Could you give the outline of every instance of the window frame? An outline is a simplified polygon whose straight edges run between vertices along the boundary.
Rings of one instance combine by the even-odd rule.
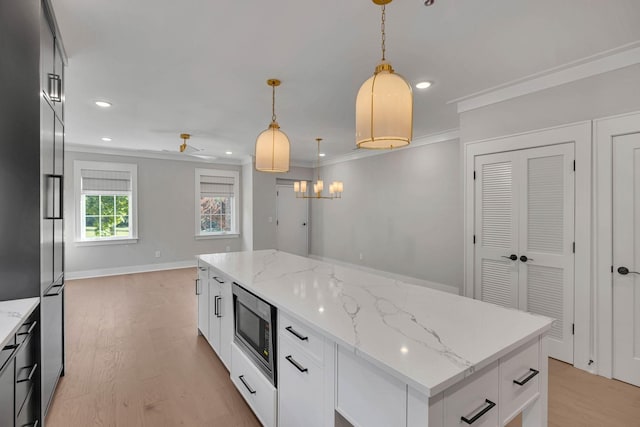
[[[240,232],[239,214],[240,206],[239,182],[240,176],[239,171],[219,169],[213,169],[195,168],[195,190],[194,194],[195,220],[195,240],[206,239],[229,238],[240,237]],[[201,176],[220,176],[233,178],[234,182],[233,187],[233,199],[231,205],[232,212],[231,215],[232,224],[231,231],[209,232],[202,232],[200,224],[201,217],[200,204],[201,193],[200,186]]]
[[[137,164],[75,160],[74,163],[74,191],[75,201],[74,206],[76,219],[75,224],[75,243],[88,246],[97,245],[126,244],[137,243],[138,237],[137,182]],[[125,195],[129,196],[129,236],[118,236],[87,238],[84,235],[83,230],[85,218],[85,207],[83,202],[86,195]],[[115,191],[102,193],[97,191],[82,192],[82,169],[129,172],[131,183],[131,191]]]

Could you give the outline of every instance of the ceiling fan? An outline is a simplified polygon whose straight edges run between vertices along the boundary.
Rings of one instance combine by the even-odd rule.
[[[187,133],[181,133],[180,137],[183,141],[183,143],[179,145],[179,153],[199,158],[205,160],[211,160],[217,158],[214,156],[208,155],[204,153],[205,149],[196,147],[192,145],[189,145],[187,141],[191,138],[191,134]],[[175,153],[175,151],[171,150],[163,150],[161,151]]]

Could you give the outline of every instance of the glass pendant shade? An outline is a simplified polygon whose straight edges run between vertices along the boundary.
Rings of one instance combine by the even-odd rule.
[[[413,120],[413,100],[411,86],[399,75],[395,73],[389,63],[383,62],[376,67],[375,74],[363,84],[358,93],[356,103],[356,143],[359,148],[376,149],[389,149],[401,147],[409,144],[412,138]]]
[[[285,172],[289,171],[290,142],[286,134],[280,130],[277,122],[272,122],[267,130],[263,131],[258,137],[256,143],[255,152],[256,170],[264,172]]]

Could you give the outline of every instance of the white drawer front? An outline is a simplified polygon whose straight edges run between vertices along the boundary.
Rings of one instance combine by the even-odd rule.
[[[539,384],[537,372],[539,371],[539,340],[536,338],[533,342],[516,353],[501,360],[500,369],[500,383],[502,400],[500,411],[502,421],[510,420],[522,410],[530,401],[538,396],[539,392]],[[517,380],[520,384],[513,382]]]
[[[231,379],[234,384],[261,422],[266,427],[276,427],[276,409],[277,395],[276,390],[266,377],[262,374],[233,342],[231,353],[232,358],[231,369]]]
[[[279,336],[282,336],[290,338],[292,342],[304,349],[305,351],[319,362],[323,364],[324,354],[324,341],[322,336],[300,322],[285,314],[279,311],[279,320],[278,324]]]
[[[278,367],[279,379],[278,384],[279,396],[278,427],[284,427],[319,427],[323,425],[323,368],[310,356],[297,346],[291,344],[286,340],[281,340],[279,344]]]
[[[498,405],[499,393],[499,381],[498,362],[495,362],[479,372],[455,385],[444,393],[444,426],[465,426],[472,425],[476,427],[495,427],[499,425],[499,409]],[[468,422],[463,421],[462,417],[466,418]],[[484,411],[482,416],[477,415]]]

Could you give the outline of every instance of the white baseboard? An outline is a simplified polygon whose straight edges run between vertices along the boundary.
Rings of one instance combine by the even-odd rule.
[[[65,272],[65,280],[82,279],[100,277],[118,275],[140,273],[146,272],[168,270],[195,267],[197,266],[197,262],[195,258],[194,260],[173,262],[169,263],[164,263],[141,265],[137,265],[121,267],[110,268],[90,270]]]
[[[412,277],[375,269],[356,264],[349,263],[331,258],[314,255],[309,255],[310,258],[350,268],[353,268],[362,271],[401,281],[407,283],[413,284],[458,295],[460,295],[460,288],[453,286],[425,280]]]

